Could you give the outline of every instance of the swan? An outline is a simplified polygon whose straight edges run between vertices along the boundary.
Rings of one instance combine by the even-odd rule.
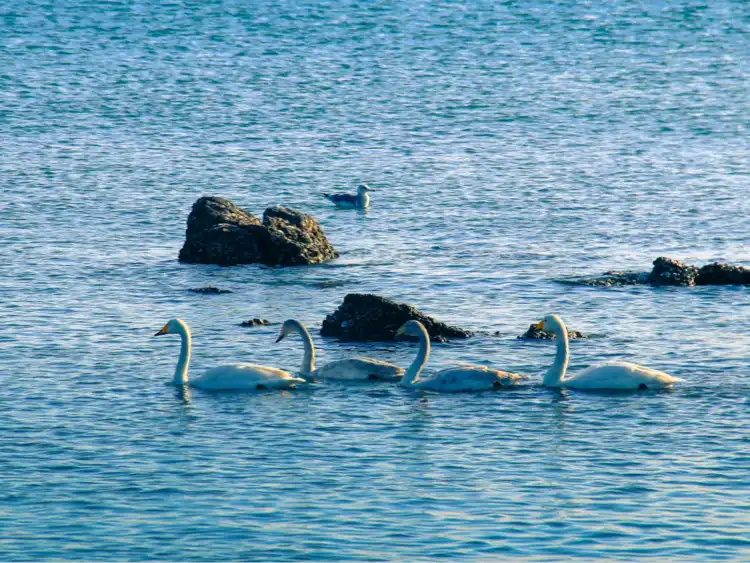
[[[558,315],[546,315],[543,320],[535,324],[535,328],[554,333],[557,341],[557,350],[554,363],[543,378],[543,385],[550,387],[564,387],[576,389],[627,390],[665,388],[683,380],[657,370],[627,362],[613,362],[592,366],[582,372],[564,379],[567,368],[569,356],[569,349],[567,328]]]
[[[395,334],[400,335],[416,336],[419,340],[419,351],[415,359],[402,378],[401,385],[407,388],[422,389],[445,392],[480,391],[498,387],[511,386],[526,378],[524,375],[496,370],[482,366],[465,365],[441,370],[427,379],[420,379],[420,373],[428,361],[430,350],[429,334],[421,322],[414,320],[409,320]]]
[[[305,383],[304,379],[297,378],[280,369],[248,363],[239,363],[222,365],[208,370],[201,376],[192,380],[188,381],[188,369],[191,357],[191,334],[188,326],[182,319],[173,319],[168,322],[154,335],[177,334],[181,335],[181,347],[180,354],[172,384],[180,386],[189,385],[199,389],[222,390],[243,390],[265,388],[289,388],[298,383]]]
[[[370,203],[370,198],[368,192],[375,191],[364,183],[358,186],[356,195],[344,194],[343,193],[333,194],[323,193],[322,195],[337,206],[337,207],[347,209],[366,209]]]
[[[277,343],[290,334],[297,333],[302,337],[305,351],[300,370],[300,375],[306,379],[316,379],[357,380],[374,379],[397,380],[403,375],[405,369],[392,364],[369,358],[355,358],[333,361],[317,369],[315,367],[315,349],[311,336],[306,328],[301,322],[291,319],[283,323]]]

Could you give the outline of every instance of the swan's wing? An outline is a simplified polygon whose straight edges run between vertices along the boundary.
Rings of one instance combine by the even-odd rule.
[[[360,369],[368,371],[372,377],[379,379],[397,379],[403,376],[405,372],[404,368],[388,362],[381,361],[376,359],[356,357],[350,360],[353,366],[354,365],[360,366]]]
[[[521,380],[528,379],[527,375],[490,368],[485,366],[466,365],[462,365],[455,368],[450,368],[437,373],[450,372],[456,370],[460,370],[467,377],[482,380],[492,381],[504,385],[511,385]]]
[[[192,386],[208,389],[248,389],[260,387],[287,387],[304,380],[293,376],[289,373],[281,369],[249,363],[237,363],[235,364],[228,364],[209,369],[200,377],[191,380]]]
[[[419,387],[448,392],[471,391],[489,389],[497,386],[510,385],[525,377],[518,375],[481,366],[464,365],[439,371],[431,377],[419,383]]]
[[[564,380],[564,386],[586,389],[611,389],[615,390],[622,389],[657,388],[668,387],[681,381],[683,381],[664,372],[629,362],[613,362],[607,364],[595,365],[572,377],[568,380]]]
[[[349,380],[376,379],[398,379],[403,375],[404,370],[398,366],[372,359],[366,358],[350,358],[352,359],[339,360],[331,362],[317,369],[313,374],[315,377],[332,379]]]

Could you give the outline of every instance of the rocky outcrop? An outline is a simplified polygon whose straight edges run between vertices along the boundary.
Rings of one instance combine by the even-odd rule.
[[[603,287],[607,287],[648,284],[654,286],[689,286],[712,285],[750,285],[750,268],[725,264],[716,262],[699,268],[667,257],[659,257],[653,263],[653,268],[651,272],[607,272],[599,277],[568,280],[560,280],[566,283]]]
[[[212,286],[205,286],[207,287],[194,288],[190,288],[187,290],[194,293],[205,294],[221,294],[232,293],[232,291],[227,289],[222,289]]]
[[[227,265],[258,263],[285,266],[313,264],[337,257],[338,253],[327,240],[320,225],[313,217],[288,208],[274,207],[266,209],[262,221],[229,201],[218,197],[202,197],[194,203],[187,221],[186,240],[178,256],[181,262]]]
[[[588,278],[577,280],[577,283],[590,286],[601,287],[607,287],[644,284],[648,283],[648,273],[629,272],[609,271],[598,277],[592,278]]]
[[[696,280],[698,269],[694,266],[684,264],[676,260],[666,257],[658,257],[653,263],[653,268],[648,277],[649,283],[656,286],[695,286]]]
[[[445,324],[423,313],[414,307],[407,304],[397,303],[391,300],[372,294],[348,294],[339,308],[332,314],[328,315],[322,324],[321,335],[337,337],[343,340],[358,341],[392,341],[402,338],[396,336],[396,332],[407,320],[418,320],[424,325],[433,340],[442,341],[446,338],[466,338],[472,336],[472,332]]]
[[[711,264],[705,265],[698,270],[696,284],[699,285],[750,285],[750,269],[739,266],[733,266],[726,264],[716,262]]]
[[[531,324],[528,330],[524,334],[517,337],[519,339],[555,339],[555,334],[550,332],[546,332],[540,328],[536,328],[536,324]],[[568,329],[568,339],[582,339],[587,338],[582,332]]]
[[[246,327],[261,326],[268,325],[269,321],[265,319],[255,318],[249,320],[241,322],[240,326]]]

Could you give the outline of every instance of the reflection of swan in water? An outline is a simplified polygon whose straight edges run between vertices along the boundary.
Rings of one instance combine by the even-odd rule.
[[[602,389],[619,390],[660,388],[669,387],[682,380],[669,375],[663,372],[628,362],[614,362],[592,366],[581,372],[568,378],[564,378],[567,369],[569,354],[569,349],[567,328],[558,315],[548,315],[534,327],[545,331],[554,333],[557,341],[557,351],[554,363],[544,376],[543,385],[551,387],[565,387],[577,389]]]
[[[482,366],[468,365],[445,369],[438,372],[426,379],[420,379],[420,374],[428,360],[430,352],[429,334],[421,322],[414,320],[409,320],[397,331],[397,335],[403,335],[416,336],[419,340],[419,351],[415,359],[402,378],[401,385],[408,388],[423,389],[446,392],[477,391],[491,389],[497,387],[512,386],[527,376],[492,369]]]
[[[349,209],[365,209],[369,207],[370,199],[369,194],[366,192],[375,191],[364,183],[357,187],[357,194],[353,195],[340,193],[334,194],[323,193],[323,196],[340,208]]]
[[[290,334],[297,333],[302,337],[305,351],[299,374],[306,379],[315,379],[319,378],[326,379],[349,380],[380,379],[395,380],[400,378],[404,372],[403,368],[392,364],[369,358],[355,358],[333,361],[317,369],[315,367],[315,348],[310,334],[301,322],[291,319],[284,322],[279,336],[276,342],[280,341]]]
[[[247,363],[226,364],[208,370],[202,375],[192,380],[188,381],[188,369],[191,357],[191,336],[190,331],[186,323],[179,319],[171,319],[155,336],[178,333],[181,337],[181,349],[173,381],[174,385],[188,385],[200,389],[223,390],[241,390],[265,388],[288,388],[305,381],[277,368]]]

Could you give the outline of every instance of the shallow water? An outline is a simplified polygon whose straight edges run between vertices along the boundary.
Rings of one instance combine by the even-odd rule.
[[[346,560],[497,559],[737,560],[750,557],[750,436],[748,288],[596,288],[566,286],[554,280],[613,269],[647,270],[658,254],[700,264],[713,260],[750,264],[747,136],[750,11],[742,2],[520,2],[389,3],[181,1],[67,2],[19,1],[0,7],[0,261],[0,376],[5,387],[0,399],[0,557],[5,560]],[[195,329],[193,370],[245,359],[294,370],[303,352],[297,338],[273,345],[281,321],[294,316],[315,330],[348,292],[373,292],[412,304],[448,322],[482,332],[474,339],[433,346],[432,368],[465,360],[533,374],[534,383],[517,390],[459,395],[419,394],[388,384],[321,384],[286,392],[181,394],[169,385],[180,343],[151,337],[170,317],[182,317]],[[316,215],[342,258],[321,266],[288,269],[181,265],[176,260],[191,202],[205,194],[225,196],[257,214],[277,203]],[[603,359],[628,358],[686,379],[675,391],[620,394],[555,391],[536,384],[555,353],[551,342],[521,342],[514,338],[549,311],[561,314],[570,327],[598,337],[572,343],[572,371]],[[407,365],[415,352],[410,344],[355,344],[323,339],[313,330],[321,362],[363,354]],[[337,211],[319,195],[323,190],[353,191],[359,181],[376,189],[369,213]],[[209,284],[234,291],[213,297],[186,291]],[[272,320],[268,327],[238,327],[253,316]]]

